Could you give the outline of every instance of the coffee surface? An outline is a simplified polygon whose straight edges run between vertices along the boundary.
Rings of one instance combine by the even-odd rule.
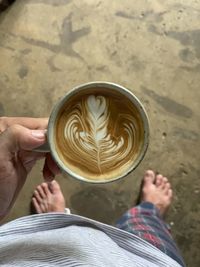
[[[55,132],[54,132],[56,148],[60,158],[69,170],[85,178],[92,180],[109,180],[122,175],[128,171],[134,163],[143,145],[144,135],[143,126],[140,115],[137,109],[128,98],[120,93],[110,89],[100,88],[97,89],[93,88],[79,93],[69,98],[60,111],[56,123]]]

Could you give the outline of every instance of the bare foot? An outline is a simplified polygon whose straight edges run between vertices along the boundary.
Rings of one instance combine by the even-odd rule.
[[[65,200],[59,185],[54,179],[52,182],[46,183],[45,182],[40,185],[35,189],[34,194],[32,198],[32,203],[37,213],[59,212],[64,212],[65,210]]]
[[[146,202],[150,202],[154,204],[158,209],[160,213],[162,217],[167,210],[170,205],[172,200],[172,196],[173,192],[172,193],[171,185],[168,180],[167,178],[160,174],[156,175],[155,174],[152,170],[148,170],[147,172],[146,170],[144,177],[144,181],[142,191],[142,196],[141,200]]]

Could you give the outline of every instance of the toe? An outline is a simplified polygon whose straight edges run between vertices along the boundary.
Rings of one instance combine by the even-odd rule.
[[[32,199],[32,202],[36,212],[38,213],[42,213],[42,211],[40,205],[38,201],[34,196]]]
[[[51,191],[53,194],[56,193],[61,192],[60,186],[59,185],[57,181],[55,180],[53,180],[53,181],[49,183],[49,187]]]
[[[150,184],[154,183],[155,177],[155,173],[151,170],[147,170],[144,175],[144,183],[146,184]]]
[[[37,186],[36,190],[37,190],[41,198],[44,199],[46,198],[46,195],[44,190],[40,184],[39,186]]]
[[[42,202],[42,199],[37,189],[34,191],[34,195],[33,193],[35,200],[36,198],[37,202],[40,202],[38,203]]]
[[[164,185],[163,189],[166,194],[168,193],[168,192],[171,187],[170,183],[168,182]]]
[[[47,183],[42,183],[41,186],[46,196],[47,197],[51,192],[50,191]]]
[[[163,181],[164,183],[168,183],[168,178],[167,177],[163,177]]]
[[[153,188],[155,187],[154,183],[155,179],[155,173],[151,170],[147,170],[144,175],[143,181],[141,185],[141,192],[142,194],[140,196],[141,200],[145,201],[147,195],[149,195],[149,191],[151,191],[153,186]]]
[[[161,189],[166,190],[166,184],[167,186],[167,191],[169,188],[168,189],[169,183],[167,178],[163,176],[161,185]]]
[[[170,199],[171,200],[173,196],[173,192],[171,188],[168,190],[168,195]]]
[[[156,178],[155,183],[157,187],[160,187],[163,183],[163,176],[161,174],[157,174],[159,175],[156,175]]]

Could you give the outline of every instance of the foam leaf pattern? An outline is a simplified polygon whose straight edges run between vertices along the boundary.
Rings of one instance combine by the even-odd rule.
[[[89,171],[96,173],[102,174],[108,171],[112,171],[119,167],[128,163],[131,154],[134,149],[137,132],[135,126],[134,117],[129,114],[116,114],[116,119],[111,121],[111,116],[109,108],[109,100],[104,96],[97,96],[91,95],[84,101],[80,102],[71,112],[68,116],[64,129],[64,138],[70,150],[70,154],[68,156],[77,163],[81,161]]]

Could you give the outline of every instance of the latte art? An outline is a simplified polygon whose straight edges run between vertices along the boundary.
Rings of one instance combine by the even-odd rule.
[[[57,124],[57,130],[59,134],[58,148],[62,153],[63,161],[74,171],[86,176],[89,179],[96,179],[100,177],[103,179],[112,179],[113,176],[129,168],[137,154],[140,148],[140,142],[142,133],[136,110],[132,110],[126,107],[127,104],[120,103],[119,99],[113,99],[109,96],[100,94],[96,95],[92,95],[83,96],[79,101],[73,102],[71,106],[69,102],[68,108],[64,109]]]

